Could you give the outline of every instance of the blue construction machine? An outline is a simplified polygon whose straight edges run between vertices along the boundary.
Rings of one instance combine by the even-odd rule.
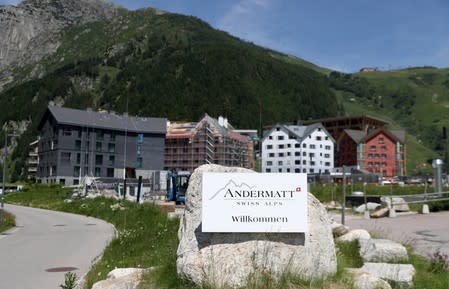
[[[180,172],[172,171],[168,171],[166,176],[167,184],[167,198],[169,201],[173,201],[177,204],[185,204],[186,197],[185,197],[188,186],[189,180],[191,173],[182,171]]]

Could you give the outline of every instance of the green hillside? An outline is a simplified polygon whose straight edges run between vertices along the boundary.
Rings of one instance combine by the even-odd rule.
[[[5,108],[0,115],[0,122],[24,120],[32,121],[30,127],[19,141],[19,145],[12,157],[14,161],[9,171],[13,173],[13,179],[26,177],[24,167],[29,143],[36,137],[36,125],[50,100],[63,101],[65,106],[84,109],[88,106],[124,112],[128,109],[131,115],[167,117],[172,120],[198,120],[206,113],[216,116],[221,115],[227,116],[235,127],[246,128],[258,128],[260,111],[262,115],[262,126],[279,122],[292,122],[302,119],[341,115],[342,109],[329,85],[327,76],[316,71],[316,66],[240,40],[224,32],[216,30],[197,18],[167,13],[163,14],[148,9],[132,12],[122,11],[120,15],[109,21],[96,22],[73,28],[64,32],[62,44],[56,53],[37,64],[22,69],[23,79],[31,72],[46,75],[42,78],[25,81],[0,93],[0,107]]]
[[[348,113],[367,113],[381,117],[390,121],[394,126],[406,129],[409,135],[408,140],[409,149],[408,154],[409,163],[407,168],[411,172],[416,172],[429,166],[431,159],[438,157],[445,159],[445,146],[446,142],[443,138],[443,127],[449,128],[449,69],[423,68],[415,68],[396,71],[344,74],[334,72],[330,74],[331,85],[336,91],[345,108]]]

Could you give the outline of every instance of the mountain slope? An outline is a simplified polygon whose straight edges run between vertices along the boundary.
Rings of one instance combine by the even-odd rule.
[[[302,65],[285,61],[284,55],[242,41],[223,32],[216,30],[197,18],[161,12],[153,9],[145,9],[132,12],[123,11],[112,18],[76,26],[62,31],[61,43],[56,52],[31,65],[27,65],[18,70],[17,75],[24,81],[3,91],[0,95],[0,107],[8,107],[0,115],[1,122],[27,120],[31,122],[29,128],[22,138],[12,158],[18,160],[12,168],[15,177],[23,176],[21,169],[25,161],[27,144],[36,136],[36,125],[49,101],[56,101],[70,107],[83,108],[90,106],[145,116],[163,116],[173,120],[198,120],[206,113],[227,116],[235,127],[257,128],[262,125],[280,122],[291,122],[303,119],[339,115],[342,109],[331,90],[326,76]]]

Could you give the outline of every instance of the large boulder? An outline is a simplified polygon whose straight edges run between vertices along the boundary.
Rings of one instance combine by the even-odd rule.
[[[365,272],[358,268],[350,268],[346,269],[346,271],[351,276],[353,283],[353,285],[354,289],[391,289],[391,287],[389,283],[384,280],[369,273]]]
[[[95,283],[92,287],[92,289],[136,289],[142,280],[143,275],[146,270],[138,268],[118,268],[108,273],[106,280],[102,280]]]
[[[363,240],[359,240],[359,252],[364,262],[387,262],[408,260],[408,256],[406,248],[403,245],[390,240],[384,239],[369,239],[365,240],[361,239]]]
[[[408,212],[411,210],[410,209],[407,202],[402,198],[400,197],[381,197],[381,201],[384,207],[393,208],[397,211],[400,212]]]
[[[308,233],[208,233],[202,232],[201,225],[202,197],[202,176],[204,172],[222,172],[247,173],[252,171],[243,168],[225,167],[214,165],[203,165],[195,170],[190,179],[186,197],[186,208],[181,220],[178,235],[180,242],[177,252],[177,271],[179,275],[192,281],[197,284],[209,284],[216,287],[229,286],[234,288],[245,286],[249,278],[260,273],[268,273],[275,277],[288,272],[295,274],[303,278],[321,278],[335,274],[337,266],[335,248],[328,214],[320,202],[312,195],[308,194]]]
[[[368,204],[363,204],[355,208],[354,211],[358,213],[364,213],[367,208],[368,210],[369,211],[373,211],[379,209],[381,206],[382,205],[377,203],[371,202],[366,203]]]
[[[386,281],[397,284],[401,288],[413,288],[413,279],[416,272],[413,265],[407,264],[399,264],[377,263],[366,263],[362,266],[361,270],[371,274]]]
[[[342,242],[351,242],[356,240],[369,239],[371,238],[371,236],[368,231],[367,231],[363,229],[354,229],[356,230],[352,230],[345,234],[337,238],[337,241]]]

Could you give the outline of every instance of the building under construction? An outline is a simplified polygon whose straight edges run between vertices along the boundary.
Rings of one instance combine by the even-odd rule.
[[[254,167],[253,158],[253,142],[251,136],[239,132],[232,127],[228,122],[226,118],[220,117],[218,120],[206,114],[203,119],[198,122],[170,123],[167,128],[167,132],[165,144],[165,170],[175,169],[179,171],[192,171],[199,166],[203,164],[217,164],[227,166],[250,168]],[[256,130],[253,135],[256,135]]]

